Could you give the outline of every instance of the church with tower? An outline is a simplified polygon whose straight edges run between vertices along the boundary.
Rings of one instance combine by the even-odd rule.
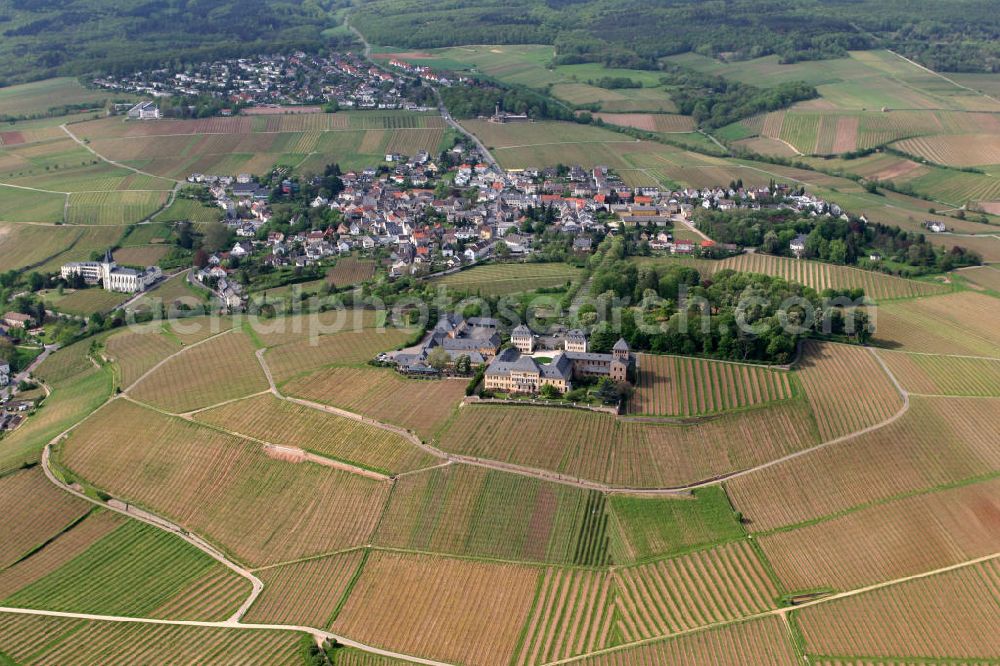
[[[163,275],[157,266],[148,267],[144,270],[123,267],[119,267],[115,261],[109,249],[101,261],[81,262],[72,262],[65,264],[61,267],[61,277],[70,280],[80,275],[87,284],[101,284],[105,290],[126,293],[135,293],[143,291],[157,281]]]

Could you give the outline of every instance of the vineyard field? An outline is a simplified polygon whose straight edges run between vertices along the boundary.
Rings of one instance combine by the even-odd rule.
[[[576,410],[555,410],[539,407],[472,405],[463,408],[440,434],[438,446],[446,451],[531,466],[571,476],[630,487],[658,487],[684,484],[762,463],[818,443],[818,437],[807,405],[801,400],[789,400],[761,409],[728,414],[692,425],[666,425],[632,422],[608,415]]]
[[[764,535],[758,541],[787,589],[815,589],[829,586],[839,591],[933,570],[1000,551],[1000,531],[997,526],[1000,513],[1000,478],[988,481],[906,498],[862,509],[840,517],[788,531]]]
[[[253,323],[253,329],[256,336],[268,348],[288,345],[292,343],[309,343],[315,345],[324,337],[351,332],[360,332],[366,329],[374,329],[366,332],[373,337],[383,337],[388,331],[380,330],[387,327],[385,312],[375,310],[337,308],[322,312],[316,312],[278,316],[271,320],[259,320]]]
[[[142,616],[155,612],[159,607],[170,606],[173,619],[221,620],[233,612],[250,589],[249,583],[178,537],[162,530],[136,521],[127,521],[66,564],[3,600],[5,606],[41,608],[53,610],[114,615]],[[189,587],[206,577],[217,578],[217,585],[196,595],[188,594]],[[184,603],[175,603],[174,597],[181,597]]]
[[[879,423],[889,418],[904,406],[902,398],[874,355],[866,349],[854,346],[818,343],[810,341],[804,344],[796,372],[801,381],[817,422],[821,438],[825,441],[849,434]]]
[[[265,358],[276,382],[282,384],[325,366],[362,364],[375,357],[378,353],[399,347],[412,337],[412,332],[407,329],[388,328],[349,330],[320,336],[312,340],[307,339],[282,345],[269,349]]]
[[[399,473],[437,464],[439,459],[424,452],[399,435],[370,425],[279,399],[269,394],[230,403],[196,414],[196,420],[232,430],[251,437],[276,444],[295,447],[387,474]]]
[[[904,389],[912,393],[966,396],[983,396],[1000,397],[1000,359],[973,358],[954,356],[915,354],[900,352],[882,352],[880,354]]]
[[[698,551],[679,557],[613,571],[618,588],[615,600],[621,634],[625,643],[665,635],[753,615],[774,607],[779,591],[747,541],[740,541],[704,551]]]
[[[335,265],[326,272],[326,283],[341,287],[362,283],[371,278],[374,274],[376,266],[374,262],[366,260],[359,260],[352,257],[344,257],[338,259]]]
[[[994,660],[1000,652],[1000,616],[997,612],[997,595],[1000,590],[1000,562],[994,559],[940,574],[910,581],[804,609],[795,614],[810,653],[833,655],[854,654],[871,655],[870,663],[904,666],[904,662],[880,657],[910,654],[923,656],[912,662],[959,663],[964,659]],[[837,661],[846,666],[849,662]]]
[[[398,479],[374,542],[384,547],[511,560],[534,561],[595,566],[608,564],[609,529],[605,498],[599,493],[493,470],[463,465],[450,466]]]
[[[910,409],[896,422],[875,431],[728,481],[726,487],[736,507],[748,521],[748,529],[757,532],[812,520],[899,495],[950,484],[1000,471],[1000,453],[993,444],[993,435],[1000,427],[1000,400],[925,398],[912,395]]]
[[[995,307],[995,299],[987,295],[966,291],[939,297],[882,305],[877,311],[877,329],[872,343],[895,350],[947,354],[1000,357],[1000,309]]]
[[[794,666],[802,663],[793,646],[784,625],[777,616],[765,618],[714,628],[660,641],[649,642],[567,662],[573,666],[635,666],[641,664],[675,664],[679,666],[700,666],[706,664],[754,664],[758,666]]]
[[[129,390],[129,395],[137,400],[174,413],[186,412],[265,390],[268,386],[263,372],[254,354],[254,348],[250,337],[242,331],[233,331],[191,348],[168,360]]]
[[[415,432],[423,438],[430,438],[451,415],[464,397],[467,381],[460,379],[435,379],[429,380],[407,379],[392,370],[367,367],[333,367],[303,376],[284,385],[281,389],[289,395],[341,408],[406,428]]]
[[[151,369],[159,362],[181,349],[181,345],[173,338],[164,332],[162,324],[156,322],[151,325],[120,332],[108,338],[106,345],[107,355],[117,363],[119,382],[123,389],[130,387],[145,373]]]
[[[508,564],[497,564],[374,551],[370,556],[356,585],[332,627],[333,631],[352,636],[366,644],[453,663],[472,663],[484,666],[506,666],[514,654],[519,633],[529,614],[540,573],[534,568]]]
[[[494,264],[475,267],[435,279],[435,283],[442,284],[455,291],[475,295],[501,295],[518,292],[531,291],[539,288],[562,286],[579,280],[583,270],[561,263],[521,263],[516,264]]]
[[[147,218],[165,205],[168,197],[168,191],[109,191],[100,192],[73,193],[69,197],[66,220],[68,224],[124,225],[137,223]]]
[[[3,538],[0,542],[0,571],[27,556],[34,550],[85,516],[90,508],[87,503],[63,492],[48,480],[39,468],[22,471],[0,478],[0,515],[3,515]]]
[[[635,391],[628,403],[628,414],[639,414],[675,416],[690,416],[757,405],[791,397],[794,391],[789,373],[775,371],[764,367],[712,361],[701,359],[640,354],[637,361],[638,377]]]
[[[264,591],[245,616],[244,622],[274,624],[291,624],[323,628],[329,625],[338,604],[348,590],[350,582],[362,564],[365,554],[361,549],[342,554],[299,562],[261,570],[255,573],[264,583]]]
[[[0,643],[5,654],[17,663],[46,664],[72,663],[76,666],[133,666],[140,663],[200,663],[207,654],[212,656],[211,663],[223,666],[243,666],[251,662],[276,666],[302,666],[300,647],[304,635],[289,631],[263,630],[95,621],[8,613],[0,613]]]
[[[311,463],[294,463],[270,458],[262,447],[179,418],[168,417],[124,400],[117,400],[73,431],[61,450],[60,462],[74,473],[119,498],[144,506],[221,545],[241,562],[263,566],[362,545],[372,531],[389,490],[388,484]]]
[[[934,163],[950,166],[964,167],[1000,164],[1000,137],[994,134],[959,134],[957,135],[941,135],[908,139],[893,144],[894,148]]]

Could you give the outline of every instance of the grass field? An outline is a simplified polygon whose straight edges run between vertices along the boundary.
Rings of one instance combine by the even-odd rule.
[[[503,295],[511,293],[532,291],[539,288],[563,286],[580,279],[583,270],[560,263],[527,263],[525,264],[493,264],[473,267],[467,270],[451,274],[434,280],[438,284],[442,284],[458,292],[475,295]]]
[[[614,561],[621,564],[681,553],[695,548],[739,539],[745,535],[724,491],[718,487],[706,487],[694,491],[691,498],[666,497],[662,498],[622,494],[612,494],[608,501],[611,517],[612,550]]]
[[[0,570],[20,561],[46,542],[85,516],[89,509],[89,504],[61,491],[45,477],[42,471],[36,468],[22,471],[0,478],[0,511],[4,516],[4,538],[0,546]],[[31,503],[26,505],[26,498],[31,498]]]
[[[176,198],[171,205],[164,210],[157,218],[158,221],[166,222],[189,221],[199,225],[219,220],[223,214],[222,210],[217,207],[209,207],[193,199]]]
[[[347,553],[303,561],[262,570],[255,573],[264,583],[264,591],[245,616],[244,621],[252,623],[293,624],[316,627],[326,627],[330,625],[337,606],[349,590],[350,583],[365,559],[365,551],[355,550]]]
[[[67,290],[61,294],[51,291],[44,293],[43,298],[47,306],[60,312],[83,317],[87,317],[95,313],[105,313],[120,305],[130,298],[131,294],[107,291],[100,287],[94,287],[89,289]]]
[[[593,566],[608,564],[608,543],[610,538],[605,498],[598,493],[492,470],[462,465],[453,465],[424,473],[400,478],[396,484],[375,538],[375,544],[384,547],[521,561],[539,561]]]
[[[938,297],[883,305],[878,308],[876,333],[873,342],[886,348],[907,351],[947,354],[1000,357],[1000,314],[995,306],[995,300],[987,295],[967,291]]]
[[[438,446],[451,452],[532,466],[571,476],[631,487],[668,486],[689,483],[764,462],[812,445],[818,441],[814,422],[804,401],[792,399],[766,408],[728,414],[691,425],[666,425],[630,422],[609,415],[573,410],[556,410],[532,407],[480,405],[463,408],[440,435]]]
[[[520,631],[529,613],[539,578],[537,569],[522,566],[420,556],[376,551],[371,554],[348,600],[332,625],[332,630],[350,635],[366,644],[456,663],[473,663],[485,666],[506,666],[513,656]]]
[[[163,244],[153,245],[123,247],[114,252],[114,259],[120,265],[145,267],[157,264],[170,250],[170,246]]]
[[[810,341],[805,343],[796,370],[817,421],[821,438],[825,441],[849,434],[879,423],[889,418],[904,405],[901,396],[874,356],[866,349],[857,346],[822,344]]]
[[[335,406],[412,430],[425,439],[430,438],[450,416],[464,397],[467,381],[459,379],[423,380],[403,378],[393,370],[367,367],[332,367],[299,377],[282,386],[282,391],[289,395]],[[279,352],[280,347],[264,357],[271,363],[271,353]]]
[[[17,189],[0,185],[0,221],[7,222],[44,222],[51,223],[63,221],[63,210],[66,198],[64,194]]]
[[[86,88],[75,79],[66,77],[48,79],[3,88],[0,92],[0,115],[22,116],[46,113],[53,107],[71,104],[93,103],[94,108],[101,108],[108,99],[127,101],[136,97],[128,94],[114,93],[104,90]]]
[[[955,274],[979,287],[1000,293],[1000,268],[993,266],[983,266],[961,271]]]
[[[250,583],[181,539],[160,529],[135,521],[128,521],[62,566],[3,600],[4,605],[112,615],[153,616],[197,620],[223,620],[233,613],[250,590]]]
[[[997,552],[1000,541],[997,520],[1000,510],[1000,478],[988,481],[906,498],[861,509],[833,519],[790,530],[760,536],[759,542],[782,582],[792,591],[828,587],[844,590],[933,570]]]
[[[1000,472],[1000,455],[992,441],[998,425],[997,411],[1000,401],[975,398],[960,399],[911,396],[911,408],[896,422],[875,431],[729,481],[726,487],[735,506],[747,518],[747,529],[757,532],[803,523],[915,492],[955,484]]]
[[[168,417],[119,399],[74,430],[60,454],[60,462],[78,476],[114,495],[148,508],[217,543],[239,560],[258,565],[273,564],[363,544],[373,529],[389,490],[388,484],[311,463],[293,463],[268,457],[261,446],[178,418]]]
[[[1000,586],[1000,565],[996,559],[937,575],[912,581],[804,609],[795,614],[810,653],[816,655],[870,655],[871,663],[903,663],[886,657],[906,654],[921,655],[920,663],[961,663],[965,660],[992,660],[1000,651],[1000,618],[996,611],[996,593]],[[815,663],[833,663],[832,657],[829,661],[811,660]]]
[[[635,391],[627,404],[628,414],[690,416],[763,404],[792,397],[794,390],[789,374],[758,366],[725,363],[699,359],[641,354],[638,359],[638,378]]]
[[[277,666],[300,666],[302,662],[300,647],[303,636],[292,631],[250,630],[234,628],[158,625],[80,620],[75,619],[2,613],[0,617],[0,641],[4,654],[16,663],[52,664],[72,663],[78,666],[132,666],[138,663],[196,663],[211,655],[212,663],[239,666],[249,663],[265,663]]]
[[[174,413],[186,412],[265,390],[268,386],[265,376],[254,354],[254,347],[249,335],[240,331],[232,331],[192,348],[170,359],[128,391],[134,399]]]
[[[51,382],[52,392],[38,411],[15,431],[5,436],[0,447],[0,473],[5,473],[27,464],[38,462],[42,449],[53,438],[95,410],[112,394],[112,374],[105,368],[97,368],[91,365],[74,374]],[[56,354],[53,358],[73,348],[71,347]],[[82,346],[88,346],[88,342],[77,343]]]
[[[440,460],[423,452],[399,435],[352,420],[278,399],[268,394],[235,402],[198,413],[196,420],[232,429],[242,434],[273,443],[301,448],[305,450],[387,474],[399,473],[437,464]]]

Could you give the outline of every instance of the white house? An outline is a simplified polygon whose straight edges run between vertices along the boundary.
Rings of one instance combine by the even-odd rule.
[[[128,119],[143,120],[158,119],[162,116],[159,109],[152,101],[145,101],[137,104],[130,109],[127,113]]]

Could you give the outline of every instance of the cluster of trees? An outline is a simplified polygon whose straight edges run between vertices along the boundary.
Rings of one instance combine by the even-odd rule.
[[[580,121],[571,109],[544,95],[521,87],[509,87],[493,82],[480,82],[475,85],[452,86],[440,89],[442,100],[452,116],[460,118],[470,118],[493,115],[498,104],[501,110],[516,114],[526,114],[534,119],[547,119]]]
[[[979,264],[982,260],[977,254],[962,247],[954,247],[948,250],[927,241],[923,235],[906,231],[898,227],[866,222],[854,217],[847,218],[824,216],[817,218],[788,209],[739,209],[731,211],[702,210],[697,213],[696,222],[698,228],[720,242],[731,243],[746,247],[757,247],[769,254],[791,256],[790,242],[801,233],[806,236],[804,256],[832,263],[852,265],[861,264],[868,268],[888,270],[883,262],[871,262],[868,255],[875,250],[890,264],[903,264],[907,269],[890,271],[910,275],[948,271],[959,267]]]
[[[725,270],[705,279],[693,268],[668,262],[637,265],[626,260],[624,243],[617,239],[607,239],[593,259],[593,286],[597,297],[591,311],[601,319],[591,334],[591,347],[596,351],[608,351],[620,335],[635,349],[665,353],[694,354],[731,360],[785,363],[791,360],[800,338],[810,336],[839,336],[863,343],[871,337],[868,317],[860,308],[842,309],[827,304],[813,289],[780,278]]]
[[[642,82],[634,80],[628,77],[620,76],[606,76],[593,80],[589,80],[588,84],[607,89],[634,89],[643,87]]]
[[[675,66],[668,66],[661,82],[671,89],[671,97],[675,102],[680,113],[693,116],[697,123],[708,128],[717,128],[755,114],[784,108],[796,102],[817,97],[818,93],[815,87],[803,82],[787,82],[766,89],[693,71]]]

